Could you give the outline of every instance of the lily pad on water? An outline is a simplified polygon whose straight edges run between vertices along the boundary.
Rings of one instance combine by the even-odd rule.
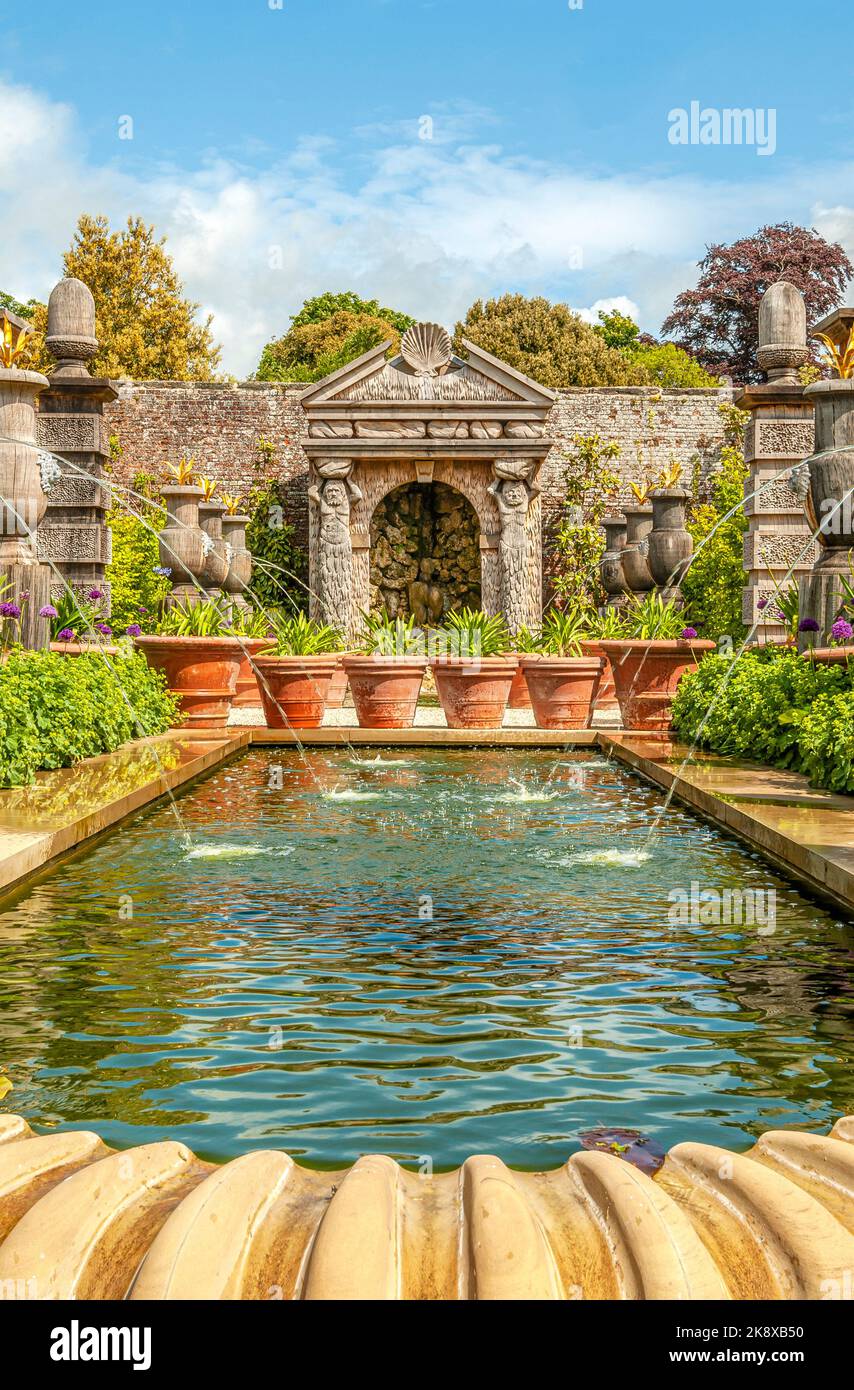
[[[579,1140],[585,1150],[611,1153],[636,1167],[650,1177],[654,1176],[663,1165],[666,1155],[665,1150],[654,1140],[635,1130],[618,1128],[610,1129],[602,1127],[583,1132],[579,1136]]]

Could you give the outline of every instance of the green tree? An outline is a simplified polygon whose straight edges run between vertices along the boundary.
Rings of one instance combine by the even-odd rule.
[[[156,240],[154,230],[140,219],[129,218],[123,231],[111,231],[107,217],[82,215],[71,246],[64,258],[64,274],[82,280],[93,293],[96,307],[96,329],[100,347],[90,366],[93,374],[110,377],[129,376],[135,379],[206,380],[216,376],[222,350],[213,342],[210,317],[202,324],[196,320],[198,305],[184,297],[182,284],[165,249],[165,239]],[[46,323],[46,309],[35,325],[43,330]]]
[[[591,436],[575,436],[573,451],[566,455],[569,462],[564,474],[565,500],[561,522],[555,538],[553,584],[556,595],[568,606],[599,606],[604,597],[599,574],[599,564],[605,545],[601,524],[609,499],[618,489],[621,478],[612,465],[620,456],[620,446],[614,441],[605,443],[598,434]]]
[[[721,405],[720,410],[724,421],[725,441],[721,450],[719,467],[711,481],[711,494],[709,503],[694,503],[687,526],[694,539],[695,554],[682,585],[682,591],[692,624],[702,637],[715,640],[728,635],[736,645],[747,633],[742,617],[742,592],[747,581],[743,559],[743,538],[748,524],[743,510],[744,484],[748,471],[744,461],[743,440],[748,416],[731,405]]]
[[[462,351],[462,339],[466,338],[547,387],[651,384],[652,379],[646,369],[630,360],[621,352],[609,346],[595,329],[586,324],[565,304],[553,304],[544,298],[529,299],[517,294],[508,294],[503,297],[472,305],[463,322],[456,325],[455,350]]]
[[[633,319],[615,310],[610,313],[599,311],[600,324],[594,328],[609,346],[623,353],[630,361],[646,370],[654,382],[665,387],[716,387],[719,383],[718,379],[706,372],[695,358],[672,343],[660,343],[649,335],[640,333],[640,329]]]
[[[337,293],[331,292],[306,300],[300,312],[292,318],[291,326],[285,335],[268,343],[263,349],[255,378],[264,381],[318,381],[385,341],[391,341],[395,352],[399,349],[401,334],[415,322],[412,318],[398,311],[380,306],[378,300],[364,300],[351,290]]]
[[[152,500],[144,502],[139,496],[128,499],[134,514],[114,497],[114,505],[107,518],[112,538],[112,559],[105,576],[111,587],[111,627],[120,636],[133,623],[147,633],[154,631],[163,604],[170,588],[169,579],[154,572],[160,565],[159,546],[156,532],[164,525],[165,511],[153,494],[156,480],[150,474],[138,473],[133,480],[133,490]],[[121,454],[117,442],[114,448],[115,457]]]

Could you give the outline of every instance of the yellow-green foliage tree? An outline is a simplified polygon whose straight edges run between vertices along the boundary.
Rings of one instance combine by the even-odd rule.
[[[377,300],[364,300],[352,290],[338,293],[327,293],[307,300],[298,314],[293,317],[290,329],[283,337],[270,341],[263,350],[256,376],[258,380],[279,381],[317,381],[385,341],[391,340],[393,352],[399,349],[401,334],[415,321],[407,315],[380,305]]]
[[[161,239],[139,218],[129,218],[125,230],[111,231],[107,217],[82,215],[79,220],[72,245],[63,260],[64,276],[79,278],[91,289],[96,304],[96,331],[101,347],[89,366],[93,375],[108,377],[128,376],[134,379],[205,380],[216,377],[222,351],[212,338],[210,317],[203,323],[197,322],[198,305],[184,297],[182,284]],[[52,363],[42,347],[46,324],[46,306],[30,304],[34,331],[33,350],[27,364],[41,370]]]
[[[565,304],[553,304],[543,297],[528,299],[518,294],[507,294],[498,299],[476,302],[469,310],[464,321],[456,326],[455,349],[462,352],[462,339],[466,338],[547,387],[652,384],[652,378],[646,369],[606,343],[601,335],[585,323]]]

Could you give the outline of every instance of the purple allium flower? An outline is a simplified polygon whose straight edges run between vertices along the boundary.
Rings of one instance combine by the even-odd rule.
[[[757,606],[758,610],[764,610],[768,606],[769,600],[768,598],[763,598],[758,601]]]
[[[5,618],[16,619],[21,617],[21,608],[16,604],[12,602],[4,602],[0,604],[0,616]]]
[[[107,636],[113,635],[113,630],[107,623],[100,623],[96,625],[97,629],[102,635]]]
[[[696,629],[690,626],[683,629],[681,636],[683,639],[690,640],[694,639],[698,637],[698,633]]]
[[[70,642],[75,640],[75,633],[73,629],[65,628],[59,632],[57,640],[63,642]]]
[[[55,607],[49,604],[43,606],[39,611],[39,616],[43,618],[53,618],[58,617],[58,613]]]
[[[818,622],[811,618],[805,618],[800,621],[798,628],[798,631],[802,633],[813,632],[817,632],[820,630],[820,626]]]
[[[88,591],[87,597],[90,601],[95,602],[101,600],[104,596],[102,591],[97,588],[93,588]]]
[[[25,603],[29,600],[30,596],[30,591],[22,591],[20,595],[20,600],[21,604]]]
[[[149,611],[146,606],[140,606],[138,610],[140,615],[147,615]]]
[[[771,615],[776,621],[783,623],[787,622],[786,615],[778,608],[774,608]]]
[[[836,641],[843,642],[847,642],[854,638],[854,628],[849,622],[844,619],[838,619],[833,625],[831,631],[832,638]]]
[[[139,624],[130,624],[126,630],[126,635],[134,638],[142,635],[142,630]]]
[[[171,567],[157,566],[153,569],[153,573],[159,576],[169,578],[172,573]]]

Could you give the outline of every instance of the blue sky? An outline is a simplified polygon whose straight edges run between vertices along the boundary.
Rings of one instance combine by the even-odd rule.
[[[138,212],[164,232],[189,292],[214,314],[227,369],[242,375],[307,294],[351,286],[409,311],[452,324],[475,297],[512,290],[561,298],[589,313],[612,301],[634,309],[644,326],[656,331],[676,292],[692,281],[706,242],[728,240],[782,217],[813,224],[854,251],[854,163],[850,151],[852,83],[839,54],[851,51],[854,26],[850,4],[827,0],[816,17],[794,0],[719,1],[714,7],[639,0],[528,0],[283,0],[280,9],[263,0],[152,0],[138,6],[93,0],[80,9],[51,1],[0,11],[0,181],[6,212],[0,258],[0,285],[23,297],[49,290],[79,212],[105,211],[114,222]],[[671,144],[667,114],[694,101],[711,108],[774,109],[777,150],[765,158],[753,147]],[[119,139],[120,119],[131,116],[133,139]]]

